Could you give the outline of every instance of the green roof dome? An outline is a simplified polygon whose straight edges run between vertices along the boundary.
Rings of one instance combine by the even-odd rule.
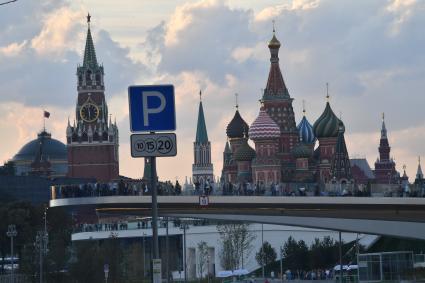
[[[317,119],[313,126],[313,130],[316,137],[318,138],[333,137],[337,137],[338,135],[339,127],[341,126],[345,129],[343,122],[335,115],[330,106],[329,102],[327,102],[325,109],[321,116]]]
[[[240,146],[235,152],[233,156],[234,160],[237,161],[251,161],[255,158],[256,154],[255,150],[249,146],[248,142],[247,144],[247,139],[244,139],[244,140]]]
[[[12,161],[19,161],[23,160],[28,161],[33,161],[38,153],[40,148],[40,143],[42,147],[42,152],[44,156],[49,158],[49,160],[67,160],[67,150],[65,144],[55,139],[51,139],[51,134],[46,132],[47,131],[43,131],[38,134],[38,138],[29,142],[22,147],[17,154],[13,157]]]
[[[297,146],[293,148],[292,153],[295,158],[307,158],[311,157],[312,153],[312,149],[306,144],[302,142],[297,145]]]

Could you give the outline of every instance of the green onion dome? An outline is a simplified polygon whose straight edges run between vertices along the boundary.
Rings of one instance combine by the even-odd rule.
[[[240,114],[238,110],[236,110],[234,117],[228,125],[226,131],[227,136],[230,138],[242,138],[244,137],[244,133],[248,131],[249,127],[248,125],[243,119]]]
[[[303,142],[300,142],[298,145],[293,148],[292,153],[295,158],[310,158],[312,154],[312,148]]]
[[[237,161],[251,161],[255,158],[256,154],[255,150],[249,146],[247,138],[245,138],[242,143],[239,147],[235,152],[233,156],[234,160]]]
[[[338,136],[339,127],[341,126],[344,130],[345,132],[345,128],[343,122],[335,115],[330,106],[329,102],[327,102],[325,109],[321,116],[317,119],[313,126],[313,130],[315,135],[317,138],[336,137]]]

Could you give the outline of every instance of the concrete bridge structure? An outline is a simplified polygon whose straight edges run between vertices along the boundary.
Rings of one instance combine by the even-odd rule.
[[[201,206],[199,196],[158,196],[159,216],[200,218],[233,221],[287,225],[350,232],[420,239],[425,239],[425,198],[397,198],[375,197],[302,197],[260,196],[208,196],[208,205]],[[50,201],[50,207],[65,207],[70,208],[77,207],[94,208],[99,214],[108,215],[150,215],[151,196],[105,196],[103,197],[87,197],[54,199]]]

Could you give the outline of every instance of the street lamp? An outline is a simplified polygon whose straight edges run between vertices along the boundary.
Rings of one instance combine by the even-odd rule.
[[[189,229],[189,225],[186,223],[182,223],[180,227],[181,231],[182,229],[184,234],[183,245],[183,255],[184,261],[183,265],[184,271],[184,282],[187,282],[187,272],[186,255],[186,230]]]
[[[42,283],[43,281],[43,256],[47,254],[48,248],[47,250],[48,240],[48,235],[46,231],[38,231],[36,237],[36,247],[38,248],[39,252],[39,263],[40,267],[39,282]]]
[[[11,282],[14,283],[14,260],[13,243],[13,238],[17,236],[16,226],[12,224],[13,225],[8,225],[8,231],[6,232],[7,238],[8,236],[11,240],[11,263],[12,267],[11,272]]]

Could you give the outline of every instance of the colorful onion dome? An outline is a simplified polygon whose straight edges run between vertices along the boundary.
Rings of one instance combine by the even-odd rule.
[[[256,154],[255,150],[249,146],[247,137],[245,138],[242,143],[239,147],[235,152],[233,156],[234,160],[237,161],[251,161],[255,158]]]
[[[329,102],[327,102],[325,109],[321,116],[317,119],[313,126],[313,130],[316,137],[318,138],[333,137],[337,137],[340,126],[345,130],[345,128],[343,122],[335,115],[330,106]]]
[[[292,153],[295,158],[310,158],[312,154],[312,148],[307,145],[306,143],[302,142],[293,148]]]
[[[249,129],[249,136],[252,140],[263,139],[270,139],[279,138],[281,134],[279,126],[276,123],[268,114],[264,109],[263,106],[260,110],[258,117],[254,121]]]
[[[316,137],[315,137],[312,125],[309,122],[305,116],[304,115],[302,119],[300,122],[297,127],[301,140],[306,143],[313,143],[316,141]]]
[[[242,138],[244,137],[244,133],[248,130],[249,126],[248,125],[243,119],[240,115],[238,110],[236,110],[234,117],[228,125],[226,131],[227,136],[230,138]]]

